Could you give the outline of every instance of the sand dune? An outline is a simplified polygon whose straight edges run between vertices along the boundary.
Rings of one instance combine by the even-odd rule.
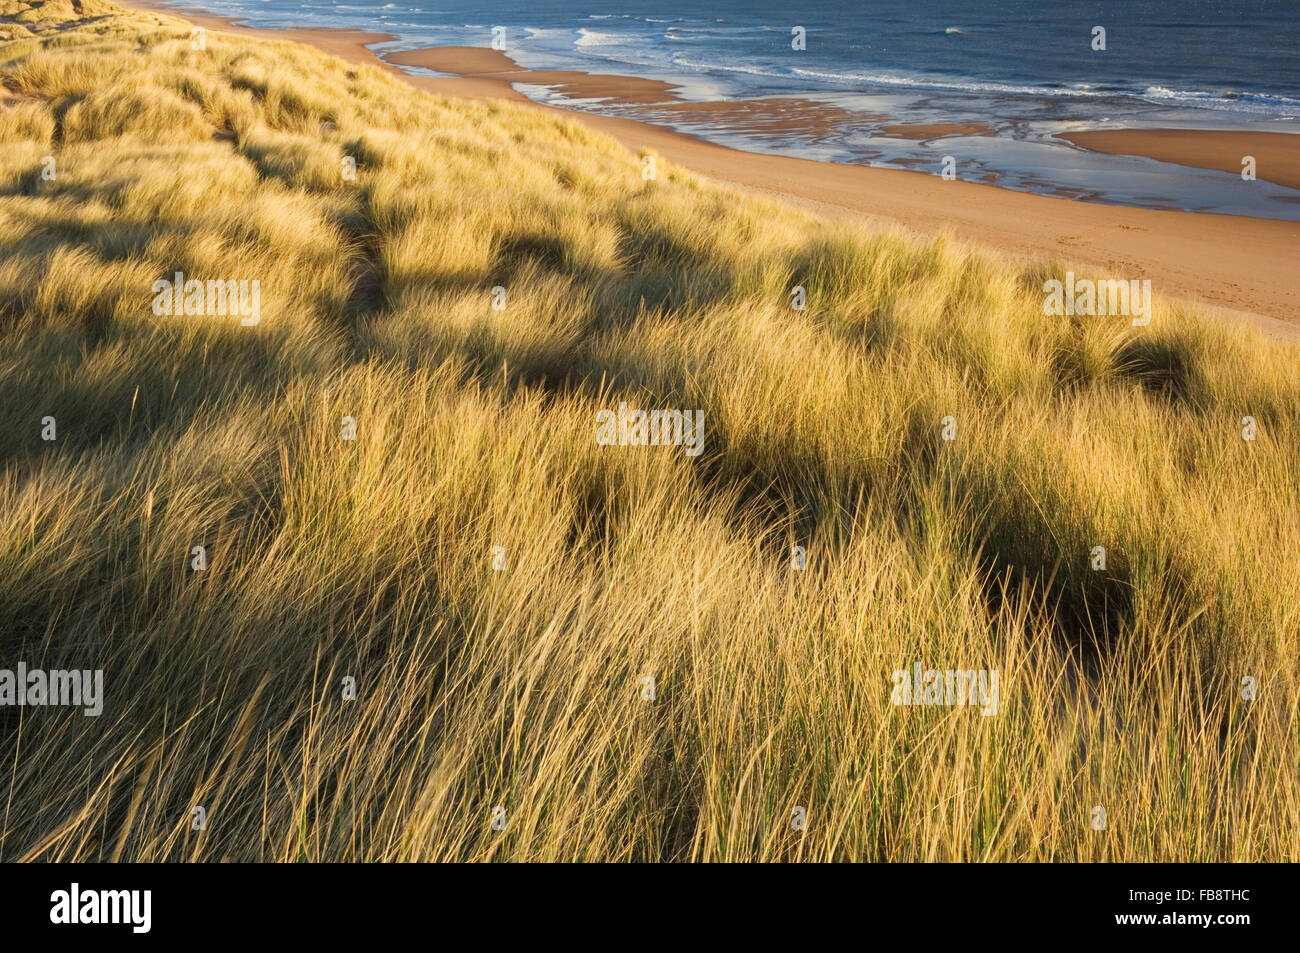
[[[948,230],[961,240],[987,245],[1017,256],[1049,257],[1110,272],[1125,279],[1150,279],[1157,294],[1214,308],[1228,318],[1248,321],[1273,336],[1300,340],[1300,287],[1295,280],[1295,255],[1300,246],[1300,223],[1232,216],[1109,206],[1006,190],[982,183],[944,180],[930,173],[854,166],[737,151],[635,120],[567,111],[563,113],[636,149],[643,148],[712,178],[833,215],[877,219],[925,234]],[[671,86],[649,80],[561,71],[534,72],[520,67],[504,53],[482,48],[449,47],[390,54],[385,62],[365,47],[392,37],[339,30],[256,30],[205,14],[184,12],[192,22],[232,32],[301,41],[356,62],[419,66],[456,76],[432,77],[401,73],[414,86],[445,95],[530,102],[510,84],[556,82],[568,95],[640,97],[642,102],[671,101]],[[1286,135],[1261,141],[1256,134],[1223,131],[1170,137],[1157,132],[1121,131],[1071,136],[1072,141],[1110,151],[1144,154],[1186,164],[1240,170],[1240,156],[1255,153],[1273,181],[1288,184],[1275,169],[1295,160]],[[131,6],[177,14],[136,0]]]

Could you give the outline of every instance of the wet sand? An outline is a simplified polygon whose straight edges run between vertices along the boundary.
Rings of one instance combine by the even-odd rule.
[[[1256,159],[1256,178],[1300,190],[1300,135],[1264,132],[1221,132],[1213,130],[1119,129],[1064,134],[1058,137],[1090,150],[1114,154],[1141,156],[1186,166],[1224,171],[1241,174],[1245,155]]]
[[[895,124],[882,126],[881,131],[888,136],[913,140],[925,140],[949,136],[968,136],[972,135],[991,136],[995,133],[985,122],[964,122],[962,123],[925,124]]]
[[[589,74],[584,72],[552,70],[547,71],[529,70],[520,67],[503,52],[482,48],[434,48],[385,54],[382,59],[393,65],[421,67],[437,71],[504,83],[523,82],[552,87],[564,96],[575,99],[595,98],[623,103],[661,103],[674,101],[676,86],[659,81],[627,76]]]
[[[882,115],[850,112],[822,101],[781,97],[712,102],[696,102],[679,99],[677,85],[659,81],[626,76],[568,71],[529,70],[519,66],[503,52],[480,48],[448,47],[395,52],[381,56],[386,63],[406,67],[421,67],[471,80],[501,84],[524,83],[548,87],[564,97],[577,100],[598,100],[609,106],[636,106],[636,118],[662,124],[701,123],[747,135],[776,137],[793,135],[817,138],[834,132],[845,122],[882,122],[890,118]]]
[[[1274,336],[1300,341],[1300,289],[1295,263],[1300,244],[1300,223],[1232,216],[1108,206],[1007,190],[979,182],[947,181],[929,173],[848,165],[738,151],[699,140],[647,122],[559,109],[534,103],[512,88],[511,83],[533,83],[538,76],[496,51],[461,46],[394,54],[386,64],[365,46],[390,37],[336,30],[256,30],[205,14],[182,14],[154,7],[153,11],[178,16],[212,29],[269,39],[302,41],[353,62],[377,64],[402,76],[414,86],[438,94],[478,99],[505,99],[583,123],[634,149],[645,148],[698,173],[750,191],[786,201],[829,216],[899,226],[925,236],[946,232],[963,241],[1021,257],[1054,258],[1073,265],[1090,266],[1123,279],[1150,279],[1157,295],[1201,304],[1227,318],[1247,321]],[[671,85],[627,77],[614,78],[564,71],[565,82],[592,95],[664,96],[660,106],[673,106]],[[1233,132],[1220,132],[1223,150],[1235,157],[1234,170],[1254,143]],[[434,77],[403,73],[394,65],[399,55],[404,65],[419,65],[456,76]],[[140,0],[129,6],[150,9]]]

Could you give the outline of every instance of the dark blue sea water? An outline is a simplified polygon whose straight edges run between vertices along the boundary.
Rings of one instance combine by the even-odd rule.
[[[804,4],[763,0],[657,0],[653,3],[601,3],[578,0],[354,0],[342,4],[323,0],[197,0],[205,9],[262,27],[337,26],[391,33],[400,38],[379,51],[433,45],[490,46],[493,26],[506,26],[507,53],[522,65],[646,76],[680,83],[684,98],[704,100],[779,97],[824,100],[862,117],[887,115],[902,123],[985,121],[998,133],[995,137],[953,136],[918,143],[881,134],[878,122],[847,122],[816,133],[767,135],[706,122],[674,122],[685,131],[741,148],[839,161],[938,170],[943,154],[960,156],[961,178],[996,180],[1005,187],[1078,196],[1094,201],[1300,219],[1300,193],[1263,182],[1243,183],[1238,174],[1188,169],[1138,158],[1098,156],[1051,138],[1055,132],[1093,128],[1202,127],[1300,132],[1300,0],[837,0]],[[520,87],[527,95],[572,108],[637,116],[637,109],[594,101],[567,101],[540,87]],[[793,26],[806,28],[806,50],[791,49]],[[1106,50],[1092,50],[1095,26],[1105,27]]]

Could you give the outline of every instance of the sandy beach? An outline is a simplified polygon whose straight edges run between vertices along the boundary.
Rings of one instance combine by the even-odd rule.
[[[1118,129],[1067,134],[1060,137],[1086,149],[1114,154],[1137,155],[1172,163],[1241,174],[1243,156],[1255,157],[1257,178],[1300,190],[1300,135],[1244,131],[1227,133],[1211,130],[1157,129],[1146,130]]]
[[[378,64],[427,92],[476,99],[505,99],[582,122],[633,149],[648,149],[699,174],[833,216],[873,220],[927,235],[948,232],[958,239],[1018,256],[1051,258],[1130,279],[1150,279],[1156,294],[1201,305],[1231,319],[1245,320],[1274,336],[1300,340],[1300,286],[1295,279],[1296,250],[1300,247],[1300,223],[1236,216],[1110,206],[1013,191],[980,182],[946,181],[929,173],[867,167],[737,151],[645,122],[559,109],[534,103],[511,87],[514,82],[558,86],[568,96],[629,98],[669,110],[690,104],[673,102],[672,87],[656,81],[562,71],[529,71],[503,53],[483,48],[453,47],[407,51],[381,58],[366,47],[393,37],[341,30],[258,30],[203,13],[152,7],[138,0],[128,6],[181,17],[208,28],[273,39],[304,42],[353,62]],[[1116,131],[1071,135],[1075,145],[1195,166],[1240,171],[1240,157],[1253,153],[1259,161],[1259,178],[1295,185],[1300,136],[1227,132]],[[433,77],[404,73],[398,66],[420,66],[453,76]],[[768,105],[767,121],[809,121],[772,115],[791,101],[780,100]],[[927,131],[900,128],[897,134],[924,137]],[[703,104],[719,109],[755,108],[736,104]]]

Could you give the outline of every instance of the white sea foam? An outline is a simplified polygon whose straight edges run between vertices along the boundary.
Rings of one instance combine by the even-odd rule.
[[[575,47],[585,48],[623,44],[628,38],[620,34],[604,33],[583,28],[578,28],[579,37],[574,43]]]
[[[529,37],[541,40],[556,39],[568,40],[574,35],[574,31],[567,29],[537,28],[530,27],[524,28]]]

